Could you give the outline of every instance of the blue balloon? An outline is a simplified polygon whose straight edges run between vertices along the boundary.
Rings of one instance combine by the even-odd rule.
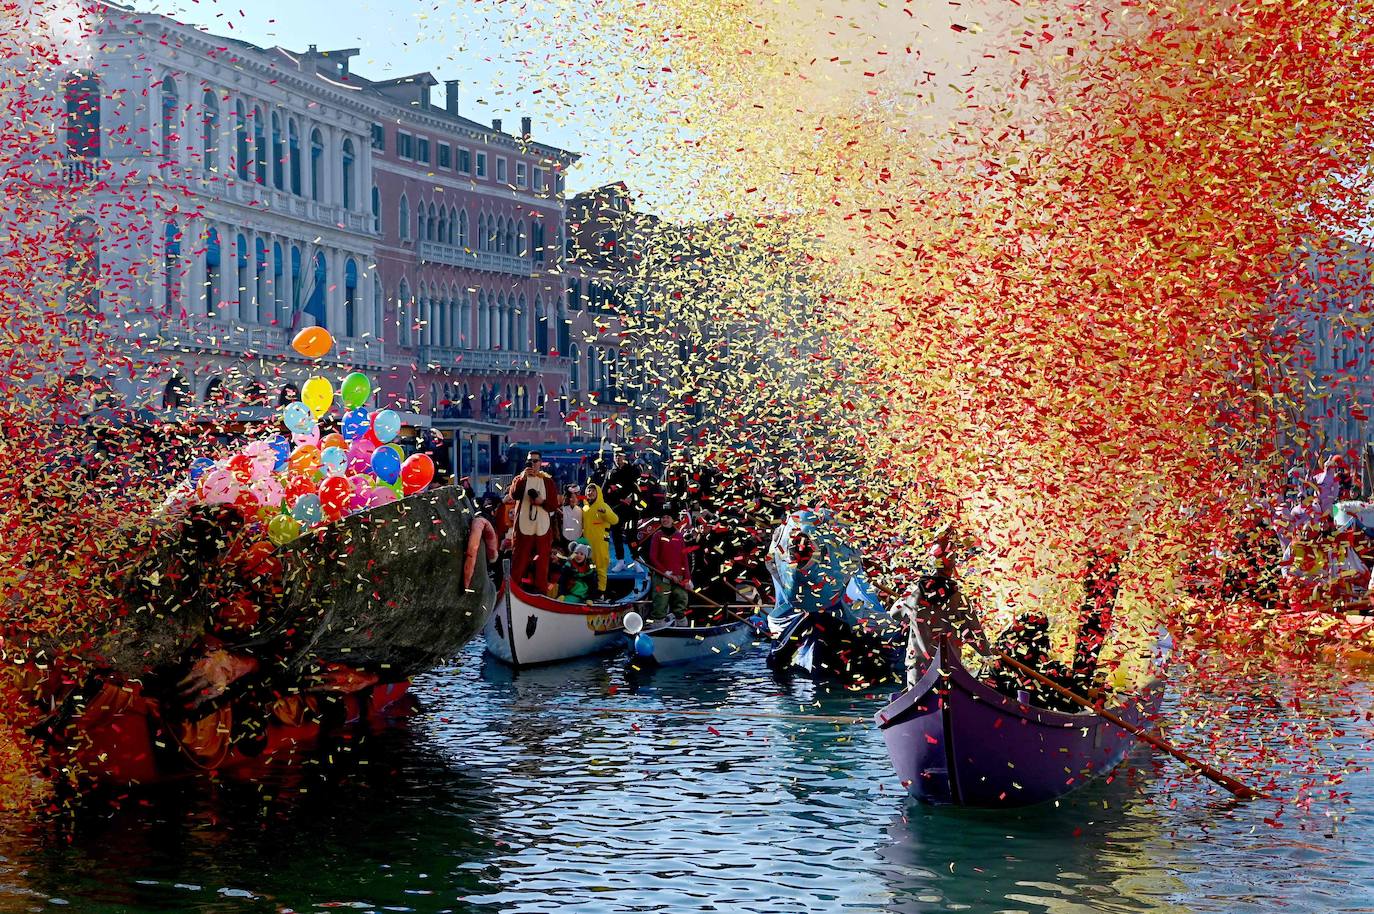
[[[280,471],[285,468],[288,462],[292,447],[291,443],[285,438],[281,436],[276,436],[270,440],[269,443],[276,455],[276,461],[274,467],[274,471]]]
[[[296,434],[306,434],[315,422],[314,415],[306,405],[298,401],[286,405],[282,411],[281,417],[288,430]]]
[[[400,475],[402,461],[398,453],[391,447],[384,446],[378,448],[371,457],[371,467],[374,474],[385,483],[394,484]]]
[[[384,444],[394,440],[401,428],[401,420],[397,413],[391,410],[380,410],[372,420],[372,430],[378,441]]]
[[[299,522],[303,524],[315,523],[321,520],[323,516],[321,501],[317,494],[310,493],[300,496],[292,508],[291,515]]]
[[[343,474],[345,467],[347,458],[346,453],[342,448],[335,446],[331,446],[323,449],[320,456],[321,462],[327,469],[336,473]]]
[[[191,463],[189,471],[192,483],[196,483],[204,473],[215,466],[215,462],[209,458],[203,457],[198,457]]]
[[[637,657],[643,659],[652,658],[654,655],[654,647],[652,637],[645,633],[641,632],[634,638],[634,652]]]
[[[346,440],[351,442],[365,435],[370,427],[370,418],[369,411],[363,406],[345,413],[341,425],[341,433]]]

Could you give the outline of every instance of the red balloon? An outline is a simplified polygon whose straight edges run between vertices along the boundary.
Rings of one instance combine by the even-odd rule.
[[[309,475],[292,473],[286,477],[285,489],[290,503],[294,504],[295,500],[304,494],[314,494],[318,491],[316,483]]]
[[[252,477],[253,465],[251,460],[247,455],[239,454],[230,459],[228,466],[229,469],[241,484],[245,484],[251,481]]]
[[[334,519],[341,517],[346,511],[353,494],[353,485],[343,476],[332,476],[325,479],[320,486],[319,492],[322,508],[327,517]]]
[[[424,454],[416,454],[406,459],[401,466],[400,480],[404,495],[410,495],[423,490],[432,482],[435,474],[435,468],[433,462],[429,456]]]

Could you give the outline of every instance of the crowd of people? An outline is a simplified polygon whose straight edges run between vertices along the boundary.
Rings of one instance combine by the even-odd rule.
[[[526,591],[572,603],[595,603],[615,599],[613,580],[638,565],[652,575],[654,616],[685,616],[693,606],[752,602],[764,594],[768,577],[761,560],[777,514],[766,499],[723,495],[720,476],[709,467],[675,463],[659,479],[625,450],[618,450],[609,462],[596,461],[584,485],[570,480],[560,485],[536,451],[527,456],[525,466],[503,494],[489,493],[478,500],[480,512],[495,527],[503,555],[510,557],[510,576]]]

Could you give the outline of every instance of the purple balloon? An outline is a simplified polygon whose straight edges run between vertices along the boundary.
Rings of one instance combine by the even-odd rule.
[[[347,470],[351,474],[371,473],[371,458],[377,447],[373,442],[365,438],[358,438],[351,443],[347,452]]]

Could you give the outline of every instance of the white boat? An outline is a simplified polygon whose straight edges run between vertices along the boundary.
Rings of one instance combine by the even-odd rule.
[[[623,646],[624,614],[637,608],[643,609],[649,596],[650,579],[640,566],[634,564],[628,570],[611,573],[609,583],[612,592],[622,592],[626,595],[612,602],[586,604],[565,602],[527,592],[509,580],[501,589],[494,609],[483,630],[487,650],[500,661],[517,668],[548,664],[616,650]]]
[[[663,622],[646,627],[642,632],[652,640],[653,660],[660,666],[716,662],[741,655],[753,647],[757,636],[752,623],[742,620],[711,626],[694,626],[680,622]]]

